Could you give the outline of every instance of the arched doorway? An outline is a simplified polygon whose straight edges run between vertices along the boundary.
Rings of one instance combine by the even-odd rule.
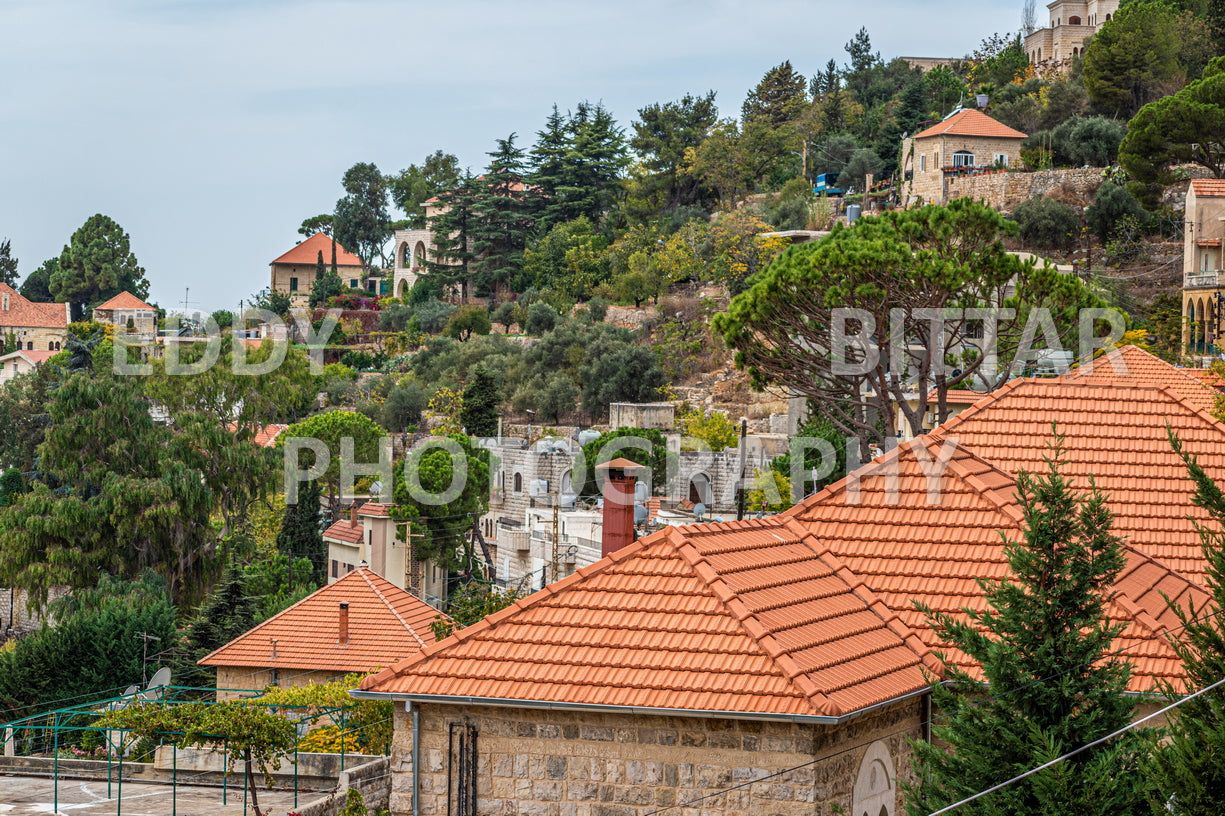
[[[397,297],[402,298],[407,298],[410,292],[410,287],[406,278],[402,278],[399,282],[399,285],[396,294]]]
[[[395,266],[398,268],[407,268],[408,254],[408,246],[407,242],[402,242],[397,245],[395,260]]]
[[[852,813],[856,816],[895,816],[897,793],[896,784],[896,771],[892,757],[887,745],[883,740],[878,740],[869,746],[861,762],[853,790],[852,803]]]
[[[696,473],[691,477],[689,487],[689,500],[692,504],[696,504],[700,503],[704,504],[709,508],[712,503],[710,477],[704,473]]]

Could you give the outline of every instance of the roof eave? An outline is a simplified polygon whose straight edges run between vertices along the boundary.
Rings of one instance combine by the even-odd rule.
[[[676,717],[680,716],[729,719],[762,720],[817,725],[838,725],[870,713],[929,693],[930,689],[927,685],[921,688],[842,715],[835,716],[757,712],[682,709],[576,703],[444,695],[429,695],[389,692],[382,692],[353,689],[348,692],[353,698],[397,702],[454,705],[475,705],[508,708],[523,708],[615,714],[629,714]]]

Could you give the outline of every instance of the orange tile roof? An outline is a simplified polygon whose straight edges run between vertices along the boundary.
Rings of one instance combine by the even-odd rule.
[[[1197,409],[1211,411],[1215,405],[1216,393],[1200,378],[1192,375],[1189,370],[1173,366],[1139,347],[1130,345],[1114,349],[1095,360],[1079,365],[1062,376],[1068,379],[1088,383],[1107,385],[1149,385],[1169,388],[1183,401]]]
[[[287,424],[269,424],[260,429],[256,434],[253,441],[257,445],[263,447],[272,447],[277,437],[289,427]]]
[[[367,502],[360,507],[358,511],[359,516],[383,518],[389,518],[392,505],[374,502]]]
[[[1220,375],[1208,368],[1185,368],[1184,370],[1188,375],[1200,380],[1210,387],[1216,389],[1225,388],[1225,382]]]
[[[1025,134],[1006,126],[977,110],[963,109],[913,137],[919,139],[941,135],[972,136],[996,138],[1027,138]]]
[[[65,328],[69,321],[69,305],[65,303],[40,303],[30,301],[8,284],[0,283],[0,295],[7,294],[9,298],[9,309],[0,311],[0,327]]]
[[[667,710],[735,712],[764,716],[835,718],[925,687],[922,643],[871,593],[862,590],[841,564],[818,554],[819,545],[799,524],[769,520],[670,528],[639,541],[363,682],[362,688],[386,693]]]
[[[333,240],[321,232],[311,236],[271,262],[271,264],[278,264],[315,265],[318,260],[318,254],[322,251],[325,264],[330,264]],[[336,242],[337,267],[359,267],[363,264],[358,257],[347,250],[338,242]]]
[[[133,309],[155,311],[154,307],[142,301],[130,292],[124,291],[98,306],[94,307],[97,310]]]
[[[350,518],[346,515],[329,526],[323,533],[324,539],[331,539],[350,544],[357,544],[361,542],[364,536],[363,525],[359,522],[351,524]]]
[[[1197,197],[1220,197],[1225,196],[1225,179],[1192,179],[1191,186]]]
[[[62,352],[43,350],[19,350],[0,356],[0,361],[5,361],[10,360],[18,356],[25,358],[30,363],[36,366],[42,364],[52,357]]]
[[[391,665],[418,652],[425,646],[435,642],[430,623],[441,614],[435,608],[412,596],[366,568],[361,567],[316,592],[198,661],[202,665],[350,672],[363,672]],[[338,643],[339,604],[348,601],[348,643]],[[276,638],[276,658],[272,656],[272,638]]]

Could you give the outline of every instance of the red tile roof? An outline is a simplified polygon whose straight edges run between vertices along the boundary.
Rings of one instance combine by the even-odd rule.
[[[1225,179],[1193,179],[1191,182],[1191,187],[1197,197],[1221,197],[1225,196]]]
[[[357,544],[361,542],[364,535],[363,526],[360,522],[352,523],[347,515],[328,527],[323,534],[324,539],[330,539],[350,544]]]
[[[257,445],[263,447],[272,447],[277,437],[290,426],[286,424],[269,424],[260,429],[256,434],[253,441]]]
[[[979,579],[1002,580],[1009,572],[1000,533],[1017,540],[1023,519],[1014,497],[1016,472],[1041,472],[1054,422],[1064,436],[1067,475],[1083,490],[1092,474],[1115,515],[1115,532],[1125,536],[1127,561],[1106,614],[1124,627],[1115,644],[1133,665],[1132,690],[1149,690],[1156,680],[1178,680],[1181,666],[1163,636],[1176,623],[1161,594],[1199,606],[1208,599],[1202,587],[1203,558],[1192,520],[1206,517],[1191,505],[1191,483],[1165,437],[1167,422],[1212,477],[1225,482],[1225,426],[1166,387],[1121,381],[1095,382],[1085,369],[1073,377],[1012,381],[934,432],[905,444],[771,520],[672,528],[637,542],[362,683],[364,690],[404,697],[502,701],[512,705],[550,704],[737,712],[761,717],[840,716],[923,688],[922,667],[934,667],[933,650],[944,650],[948,660],[973,671],[968,658],[939,640],[914,601],[951,613],[985,607]],[[1127,350],[1119,354],[1139,381],[1169,373]]]
[[[435,641],[430,623],[441,614],[434,608],[412,596],[366,568],[359,568],[328,585],[198,661],[202,665],[349,672],[363,672],[387,666],[411,656]],[[348,601],[348,642],[338,642],[339,604]],[[272,657],[273,637],[276,641],[276,657]]]
[[[18,356],[25,358],[30,363],[36,366],[42,364],[52,357],[62,352],[43,350],[19,350],[0,356],[0,361],[5,361],[10,360]]]
[[[367,502],[358,509],[358,515],[366,517],[389,518],[392,505],[374,502]]]
[[[9,298],[9,309],[0,311],[0,327],[54,328],[59,329],[66,328],[69,321],[69,305],[65,303],[39,303],[30,301],[8,284],[0,283],[0,295],[7,294]]]
[[[124,291],[100,305],[95,307],[95,309],[106,310],[125,309],[144,310],[155,311],[154,307],[142,301],[130,292]]]
[[[1216,393],[1200,378],[1193,375],[1190,370],[1176,367],[1132,344],[1111,351],[1099,358],[1082,364],[1063,375],[1067,379],[1087,383],[1107,385],[1148,385],[1169,388],[1184,402],[1198,409],[1211,411],[1215,405]]]
[[[872,593],[861,590],[839,562],[819,556],[819,543],[793,522],[770,520],[670,528],[633,544],[365,681],[361,687],[389,693],[696,711],[744,712],[762,716],[837,717],[924,686],[922,644]]]
[[[324,263],[330,265],[333,240],[321,232],[311,236],[271,262],[271,264],[302,265],[316,265],[319,252],[323,253]],[[363,266],[361,260],[337,242],[336,247],[337,267],[358,267]]]
[[[955,113],[913,137],[919,139],[942,135],[971,136],[998,138],[1027,138],[1025,134],[1006,126],[979,111],[971,109],[965,109]]]

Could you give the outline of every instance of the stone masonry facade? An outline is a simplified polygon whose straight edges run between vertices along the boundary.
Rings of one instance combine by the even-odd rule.
[[[913,170],[912,180],[905,194],[907,205],[918,202],[943,204],[963,194],[956,192],[959,182],[979,177],[970,177],[946,175],[943,168],[953,166],[955,153],[965,151],[973,154],[973,165],[977,167],[989,167],[996,163],[998,156],[1004,156],[1007,168],[1019,168],[1024,166],[1020,156],[1021,138],[994,138],[954,135],[937,135],[913,140],[913,154],[908,161]]]
[[[821,816],[851,812],[853,800],[863,789],[865,755],[888,756],[894,772],[885,799],[876,798],[872,813],[898,816],[903,812],[896,778],[911,779],[908,738],[920,739],[920,701],[912,700],[869,713],[836,727],[771,721],[432,704],[420,705],[420,816],[439,816],[448,812],[448,791],[449,725],[466,720],[477,727],[476,782],[478,816],[644,816],[660,807],[678,806],[674,816]],[[401,702],[396,704],[390,809],[393,816],[412,816],[412,719]]]

